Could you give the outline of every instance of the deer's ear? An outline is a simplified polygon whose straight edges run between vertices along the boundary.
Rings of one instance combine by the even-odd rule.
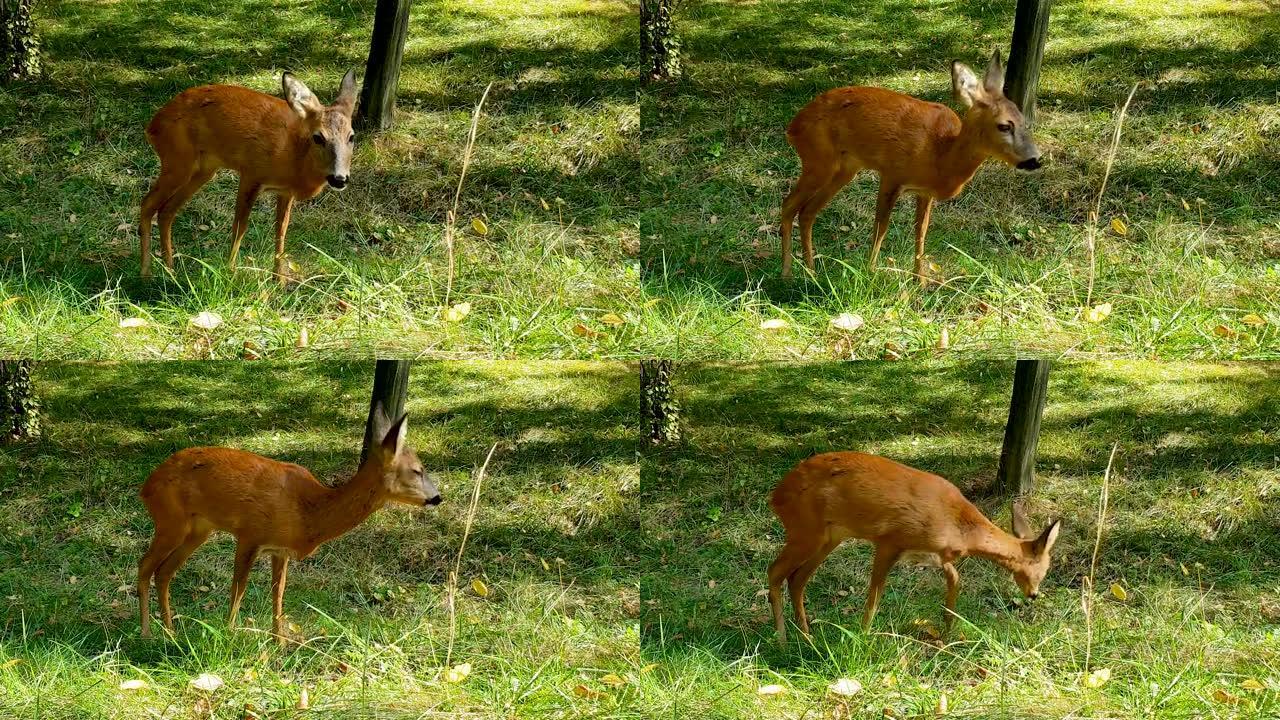
[[[1055,520],[1035,541],[1033,545],[1034,552],[1038,555],[1046,554],[1050,552],[1058,537],[1061,526],[1061,520]]]
[[[282,74],[282,86],[283,96],[295,113],[302,117],[317,116],[323,113],[323,107],[319,101],[306,85],[297,79],[287,71]]]
[[[1032,532],[1030,524],[1023,511],[1020,503],[1015,501],[1012,505],[1012,527],[1014,535],[1020,539],[1024,540],[1028,540],[1032,538]]]
[[[356,94],[355,69],[350,69],[342,79],[338,96],[334,103],[335,107],[341,110],[344,114],[351,115],[354,111],[356,99]]]
[[[402,415],[396,422],[391,425],[383,439],[381,445],[384,450],[394,456],[399,454],[404,446],[407,430],[407,413]]]
[[[983,84],[986,92],[992,95],[998,95],[1003,93],[1005,73],[1001,62],[1000,53],[997,48],[993,53],[986,71]]]
[[[953,93],[957,101],[967,107],[974,105],[982,96],[983,90],[976,75],[971,68],[959,61],[953,61],[951,65]]]

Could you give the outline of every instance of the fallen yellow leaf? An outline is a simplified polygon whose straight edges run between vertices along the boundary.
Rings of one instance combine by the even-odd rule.
[[[1250,313],[1241,318],[1241,323],[1255,327],[1261,327],[1267,324],[1265,319],[1258,315],[1253,313]]]
[[[472,579],[471,586],[476,595],[483,598],[489,596],[489,590],[485,584],[480,578]]]
[[[1093,688],[1100,688],[1108,682],[1111,676],[1111,670],[1108,668],[1100,668],[1092,672],[1084,678],[1083,683],[1086,687]]]
[[[464,681],[469,675],[472,669],[470,663],[461,663],[446,670],[444,677],[447,682],[454,684]]]
[[[941,328],[939,338],[936,344],[936,348],[942,350],[948,349],[950,344],[949,339],[949,332],[947,327]]]
[[[306,687],[301,687],[298,701],[296,705],[297,709],[304,710],[309,709],[309,694]]]
[[[1124,222],[1119,218],[1113,218],[1110,223],[1112,230],[1118,235],[1123,236],[1127,236],[1127,228]]]
[[[601,317],[600,320],[603,324],[613,327],[618,327],[623,325],[626,323],[625,319],[614,313],[607,313]]]
[[[587,699],[598,699],[604,696],[604,693],[592,689],[583,684],[577,684],[573,690],[575,695]]]
[[[1112,312],[1112,303],[1103,303],[1094,306],[1085,312],[1085,319],[1090,323],[1099,323],[1106,319]]]
[[[483,237],[488,234],[488,229],[483,220],[477,217],[472,219],[471,224],[472,229],[479,235]]]
[[[24,299],[24,296],[17,295],[19,296],[11,296],[0,302],[0,308],[4,308],[12,305]]]
[[[1260,691],[1265,689],[1265,687],[1259,680],[1252,678],[1248,678],[1240,683],[1240,687],[1247,690],[1256,691]]]
[[[600,678],[600,683],[614,687],[620,687],[626,684],[626,680],[614,673],[610,673]]]
[[[649,663],[641,668],[640,671],[642,674],[646,674],[650,672],[658,667],[658,663]]]
[[[449,322],[459,322],[465,318],[469,313],[472,305],[468,302],[456,303],[445,311],[445,320]]]
[[[1119,600],[1123,601],[1127,600],[1127,591],[1118,583],[1112,583],[1110,587],[1110,591],[1113,596]]]
[[[941,693],[935,708],[935,715],[940,716],[944,715],[948,713],[948,699],[946,693]]]
[[[580,337],[595,338],[599,337],[603,334],[594,330],[582,323],[578,323],[573,326],[572,332]]]
[[[1228,339],[1237,337],[1239,333],[1225,325],[1219,324],[1213,330],[1213,332],[1216,336]]]
[[[0,665],[0,669],[7,669],[17,665],[23,661],[19,658],[14,658],[7,661]]]
[[[1229,704],[1236,704],[1239,702],[1239,698],[1220,688],[1214,690],[1213,695],[1214,700],[1220,703]]]

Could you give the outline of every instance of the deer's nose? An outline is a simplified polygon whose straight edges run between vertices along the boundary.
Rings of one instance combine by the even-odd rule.
[[[330,185],[336,189],[343,189],[348,182],[348,175],[328,175],[326,179]]]
[[[1042,168],[1042,164],[1039,156],[1030,158],[1021,162],[1016,165],[1017,169],[1028,171],[1031,171]]]
[[[424,505],[429,505],[433,506],[438,505],[442,502],[442,497],[437,494],[437,495],[430,497],[425,500]]]

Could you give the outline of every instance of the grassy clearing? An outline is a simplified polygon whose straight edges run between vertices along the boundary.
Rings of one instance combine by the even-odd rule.
[[[1277,357],[1280,340],[1280,196],[1276,192],[1280,122],[1280,16],[1271,2],[1208,0],[1186,2],[1066,0],[1054,4],[1041,82],[1036,134],[1050,164],[1034,177],[988,163],[960,197],[936,207],[926,249],[945,281],[940,289],[922,293],[910,282],[912,205],[901,201],[883,250],[892,266],[873,275],[866,271],[876,183],[873,174],[861,174],[819,217],[813,236],[819,257],[817,273],[786,284],[779,279],[778,208],[799,171],[799,161],[785,139],[785,127],[796,112],[819,92],[843,85],[872,84],[951,104],[947,61],[960,58],[978,67],[995,47],[1008,49],[1013,3],[961,3],[914,0],[854,3],[830,0],[684,3],[679,17],[689,77],[642,97],[645,197],[642,221],[644,290],[650,300],[639,345],[645,352],[691,359],[796,357],[875,358],[885,353],[930,355],[945,328],[952,352],[1232,358]],[[1100,186],[1117,111],[1135,82],[1141,82],[1128,117],[1098,224],[1096,283],[1088,304],[1088,217]],[[867,324],[850,334],[829,325],[841,313],[858,313]],[[1083,306],[1111,303],[1111,316],[1096,325],[1082,318]],[[761,330],[769,319],[786,320],[784,330]],[[1125,223],[1124,237],[1108,227],[1113,217]]]
[[[653,529],[641,572],[643,661],[659,666],[641,687],[655,717],[750,718],[931,717],[945,693],[951,715],[987,718],[1191,718],[1274,717],[1280,710],[1280,570],[1273,550],[1280,541],[1279,374],[1268,366],[1126,362],[1057,365],[1053,371],[1039,452],[1037,490],[1028,508],[1035,525],[1061,515],[1065,525],[1040,600],[1025,606],[1012,580],[995,566],[975,559],[961,563],[960,634],[938,643],[931,633],[941,624],[942,578],[938,571],[900,566],[893,571],[871,635],[858,629],[871,559],[867,543],[848,543],[822,566],[807,590],[809,613],[819,618],[810,644],[796,638],[785,650],[777,648],[764,590],[766,569],[782,544],[781,530],[764,498],[793,464],[817,451],[856,449],[882,454],[950,478],[1003,525],[1009,522],[1005,499],[992,492],[1012,378],[1012,364],[988,362],[958,365],[875,363],[689,367],[678,377],[687,428],[683,447],[648,454],[642,464],[641,523]],[[1086,665],[1086,621],[1081,609],[1082,579],[1089,574],[1101,480],[1112,444],[1119,443],[1097,573],[1090,663]],[[826,687],[841,677],[859,680],[864,690],[849,699],[832,696]],[[1109,668],[1111,680],[1097,689],[1082,686],[1084,672]],[[762,697],[756,690],[766,684],[783,685],[784,694]],[[1113,582],[1128,592],[1124,602],[1107,592]]]
[[[635,455],[633,371],[619,364],[418,363],[410,388],[411,438],[426,466],[442,472],[445,502],[436,509],[388,508],[291,568],[285,608],[308,641],[280,651],[270,639],[270,575],[264,560],[255,568],[241,615],[250,628],[228,633],[225,623],[233,543],[219,535],[195,554],[173,581],[176,638],[146,642],[140,639],[133,577],[151,534],[150,520],[135,493],[152,468],[177,448],[199,443],[235,446],[299,462],[330,484],[350,476],[358,457],[372,364],[201,363],[43,366],[36,378],[47,412],[47,438],[0,453],[0,623],[0,716],[30,718],[242,718],[249,705],[263,718],[293,716],[302,689],[309,693],[312,717],[637,717],[634,679],[639,672],[634,497],[639,479]],[[471,663],[471,676],[457,685],[440,679],[450,638],[445,588],[462,535],[474,474],[494,441],[498,443],[463,558],[452,664]],[[215,673],[227,683],[207,704],[188,683],[200,673]],[[485,598],[466,588],[481,578],[491,592]],[[120,690],[121,681],[145,680],[145,690]],[[611,673],[629,681],[621,689],[601,680]]]
[[[159,166],[142,130],[153,113],[180,90],[203,83],[232,83],[276,93],[281,69],[290,69],[328,102],[346,68],[363,69],[375,2],[280,2],[245,0],[216,7],[194,0],[94,3],[52,1],[36,8],[49,74],[41,82],[0,91],[0,354],[53,358],[239,357],[246,344],[264,356],[294,356],[305,328],[310,348],[340,354],[604,357],[626,354],[632,327],[601,324],[608,312],[634,323],[638,305],[638,199],[634,184],[639,113],[634,94],[635,33],[627,5],[603,0],[561,0],[551,3],[433,1],[413,4],[395,130],[379,136],[358,135],[352,186],[344,193],[327,192],[295,209],[286,247],[306,282],[287,293],[272,284],[273,212],[265,198],[254,212],[237,274],[225,268],[236,183],[233,173],[223,173],[196,195],[174,225],[178,272],[147,287],[138,279],[138,206]],[[486,237],[468,230],[457,238],[457,278],[448,304],[470,303],[471,313],[460,323],[442,319],[447,268],[443,226],[457,184],[471,111],[488,82],[493,82],[458,217],[462,230],[477,216],[488,224]],[[217,312],[226,323],[211,335],[191,329],[188,319],[202,311]],[[145,328],[121,329],[120,319],[146,319]]]

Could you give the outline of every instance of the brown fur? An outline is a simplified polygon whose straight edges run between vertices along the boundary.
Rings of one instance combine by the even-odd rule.
[[[224,85],[209,85],[184,90],[158,111],[146,128],[147,139],[161,160],[161,172],[141,204],[140,233],[142,277],[150,277],[150,239],[152,218],[159,214],[161,248],[167,268],[174,268],[171,230],[174,217],[190,198],[221,169],[231,169],[240,176],[230,261],[233,270],[252,206],[261,190],[277,193],[275,273],[284,282],[284,240],[294,200],[308,200],[323,191],[332,175],[346,182],[352,145],[351,119],[355,106],[355,76],[349,72],[343,81],[338,101],[328,107],[322,106],[304,85],[286,73],[281,80],[285,99],[241,87]],[[324,144],[314,142],[318,135]]]
[[[770,505],[786,530],[786,543],[768,571],[770,601],[780,642],[785,642],[786,632],[782,616],[781,584],[787,581],[798,624],[807,635],[808,621],[804,605],[804,587],[825,558],[848,537],[871,541],[876,548],[863,625],[869,628],[890,569],[904,553],[923,554],[942,568],[947,581],[946,610],[948,627],[954,614],[959,578],[953,562],[970,554],[990,560],[1011,571],[1026,595],[1034,597],[1049,565],[1048,553],[1056,539],[1058,523],[1053,523],[1037,540],[1009,535],[990,522],[954,485],[942,478],[877,456],[854,452],[833,452],[810,457],[793,468],[772,492]],[[1015,526],[1025,535],[1026,519],[1015,508]]]
[[[214,447],[193,447],[176,452],[152,471],[139,494],[154,522],[155,532],[151,545],[137,566],[142,636],[150,638],[149,585],[154,575],[165,627],[173,629],[168,587],[176,572],[216,529],[235,535],[237,545],[229,622],[233,627],[251,566],[261,551],[273,555],[274,632],[282,643],[284,639],[282,600],[288,560],[308,558],[320,544],[346,533],[389,501],[420,505],[439,503],[439,493],[413,451],[405,445],[406,416],[392,425],[379,414],[382,442],[374,448],[349,482],[334,488],[321,485],[306,468],[237,449]]]
[[[801,159],[802,173],[783,204],[781,216],[782,277],[791,277],[791,237],[793,220],[799,214],[802,246],[807,267],[814,270],[812,228],[818,214],[859,171],[872,170],[881,177],[869,265],[874,268],[895,202],[904,191],[917,196],[915,274],[924,285],[924,244],[933,202],[956,197],[987,157],[995,157],[1013,165],[1038,159],[1040,154],[1016,106],[1002,95],[1003,72],[997,52],[981,86],[969,68],[960,63],[953,63],[953,91],[968,109],[963,119],[945,105],[928,102],[886,89],[871,87],[844,87],[825,92],[806,105],[789,124],[786,137]]]

